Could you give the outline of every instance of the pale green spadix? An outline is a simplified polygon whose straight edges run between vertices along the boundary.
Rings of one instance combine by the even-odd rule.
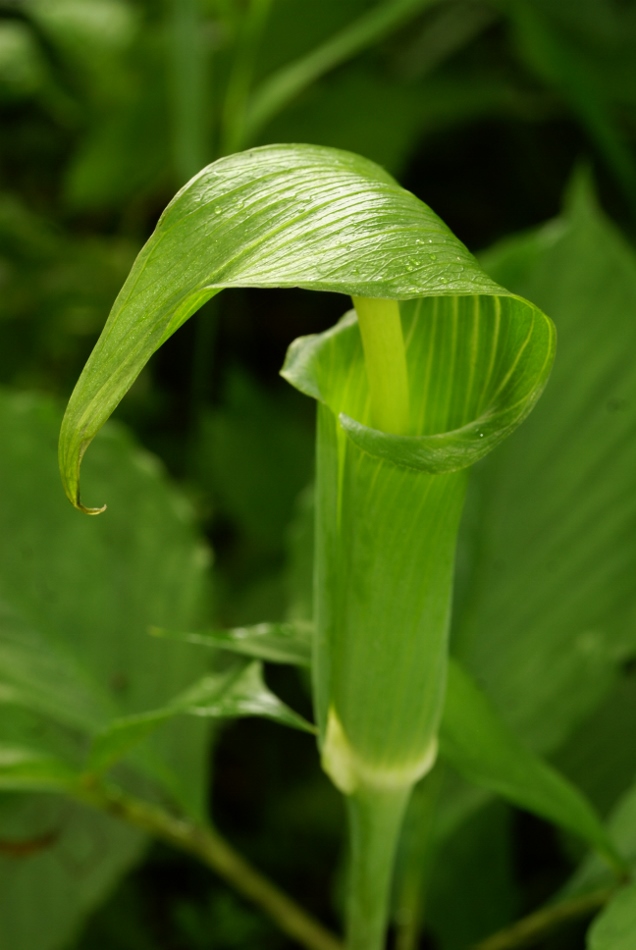
[[[338,787],[351,797],[353,839],[348,946],[368,950],[381,946],[394,842],[410,787],[433,763],[446,678],[447,639],[455,544],[469,466],[503,440],[527,416],[546,383],[554,353],[554,327],[537,308],[493,283],[438,217],[376,165],[350,153],[312,146],[269,146],[225,158],[204,169],[176,195],[135,263],[69,402],[60,438],[60,464],[66,493],[76,506],[94,513],[79,502],[79,470],[83,452],[156,349],[207,300],[226,287],[293,287],[339,292],[353,297],[361,322],[352,311],[331,331],[293,343],[283,373],[292,384],[318,401],[317,532],[315,591],[316,631],[313,647],[314,700],[324,766]]]

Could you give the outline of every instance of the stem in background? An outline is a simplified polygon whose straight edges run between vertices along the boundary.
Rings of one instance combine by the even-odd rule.
[[[396,882],[395,906],[394,917],[396,928],[395,950],[418,950],[420,933],[422,929],[427,888],[431,875],[435,851],[434,831],[437,802],[444,778],[444,765],[438,761],[434,768],[416,786],[407,813],[400,846],[400,874]]]
[[[202,30],[199,0],[169,0],[169,14],[167,35],[172,109],[173,156],[175,172],[180,187],[206,164],[207,153],[206,144],[206,92],[207,78],[206,59],[202,41]]]
[[[262,909],[281,930],[308,950],[343,950],[343,946],[337,937],[331,933],[255,869],[239,854],[212,827],[195,824],[181,817],[174,816],[157,806],[129,796],[118,789],[90,783],[72,791],[73,797],[80,802],[115,816],[183,851],[189,852],[211,868],[240,894]]]
[[[314,82],[338,66],[346,62],[394,31],[424,10],[441,2],[441,0],[387,0],[378,4],[306,55],[281,68],[265,80],[253,96],[247,117],[247,137],[252,140],[263,127],[291,101]]]
[[[410,787],[386,790],[360,789],[347,798],[350,828],[350,855],[347,916],[347,950],[384,950],[388,920],[391,885],[397,841],[411,790]]]
[[[398,302],[393,300],[353,297],[353,301],[357,314],[362,340],[370,392],[373,425],[385,432],[396,434],[407,434],[409,427],[409,406],[408,375],[403,334]]]
[[[270,10],[271,0],[251,0],[247,12],[241,15],[239,22],[240,26],[234,52],[234,56],[223,108],[220,154],[226,155],[239,150],[245,145],[247,106],[258,47]]]
[[[602,888],[584,895],[566,900],[536,911],[507,928],[496,933],[474,946],[472,950],[514,950],[535,945],[548,935],[571,921],[591,916],[606,904],[617,891],[618,885]]]

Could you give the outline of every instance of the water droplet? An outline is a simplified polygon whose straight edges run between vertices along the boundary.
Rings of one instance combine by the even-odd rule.
[[[482,432],[480,432],[479,435],[480,438],[483,438],[484,437],[484,433]]]
[[[437,259],[437,254],[435,254],[431,253],[429,256],[432,261],[436,261]]]

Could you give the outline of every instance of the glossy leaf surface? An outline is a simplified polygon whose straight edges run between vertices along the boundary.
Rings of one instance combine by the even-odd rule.
[[[439,294],[507,294],[481,272],[471,255],[432,211],[376,165],[350,153],[311,146],[271,146],[231,156],[208,166],[179,192],[163,214],[155,232],[139,256],[113,308],[109,321],[82,375],[67,410],[60,446],[60,465],[68,496],[78,504],[80,461],[86,447],[128,389],[154,351],[209,298],[226,286],[299,287],[365,296],[406,299]]]

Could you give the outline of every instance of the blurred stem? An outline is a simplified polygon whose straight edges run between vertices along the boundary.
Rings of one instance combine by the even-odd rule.
[[[171,814],[160,807],[132,797],[111,786],[99,785],[91,781],[74,790],[74,796],[78,801],[108,813],[171,845],[196,857],[211,868],[245,898],[262,909],[281,930],[308,950],[343,950],[341,942],[252,866],[226,841],[212,828]]]
[[[247,12],[240,17],[233,61],[223,108],[220,151],[222,155],[230,154],[241,149],[245,143],[247,105],[258,47],[270,10],[271,0],[250,0]]]
[[[194,347],[190,377],[190,396],[189,423],[192,437],[196,439],[199,429],[202,411],[210,395],[210,379],[212,375],[215,344],[219,322],[218,298],[214,297],[204,305],[194,318]]]
[[[390,891],[397,841],[412,787],[385,790],[360,789],[347,799],[350,829],[350,856],[347,917],[347,950],[384,950],[388,920]]]
[[[247,134],[250,139],[292,100],[322,76],[382,39],[427,8],[443,0],[387,0],[371,9],[307,55],[283,67],[265,80],[254,95],[247,118]]]
[[[386,433],[405,434],[409,427],[409,409],[408,376],[404,342],[398,301],[390,300],[354,297],[353,301],[357,314],[361,334],[370,393],[373,425]]]
[[[608,902],[617,891],[618,885],[602,888],[584,895],[562,901],[533,913],[475,945],[472,950],[518,950],[518,948],[534,946],[567,923],[583,918],[591,916]]]
[[[414,790],[407,813],[400,846],[400,874],[396,888],[396,904],[395,911],[396,937],[395,950],[417,950],[424,915],[425,897],[433,862],[433,836],[437,801],[444,777],[444,766],[438,762],[432,771],[420,781]]]
[[[206,121],[207,109],[206,96],[207,74],[200,7],[200,0],[168,0],[167,40],[168,46],[170,84],[172,108],[173,156],[175,173],[180,187],[206,164],[207,155],[206,140]]]

